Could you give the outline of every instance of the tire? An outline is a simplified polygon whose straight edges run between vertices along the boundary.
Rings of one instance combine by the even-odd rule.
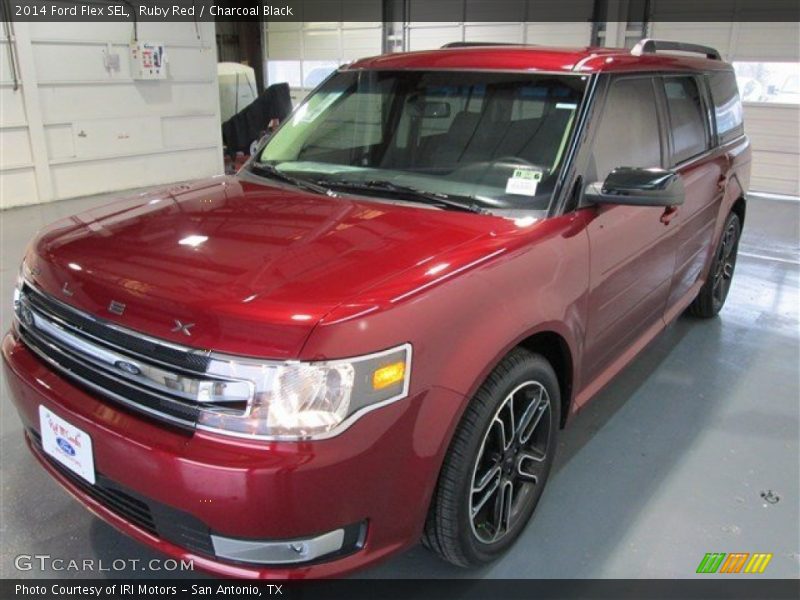
[[[706,281],[697,296],[688,309],[690,315],[701,318],[711,318],[717,315],[722,308],[728,295],[735,268],[741,231],[741,222],[737,214],[731,212],[726,219],[718,246]]]
[[[457,428],[444,461],[427,519],[423,543],[450,563],[464,567],[472,567],[492,561],[511,546],[529,521],[540,498],[552,465],[560,422],[560,392],[557,377],[550,363],[541,356],[517,347],[493,370],[469,404]],[[510,429],[515,435],[505,435]]]

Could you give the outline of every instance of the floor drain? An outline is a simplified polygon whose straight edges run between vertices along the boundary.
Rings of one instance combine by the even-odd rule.
[[[776,493],[771,490],[763,491],[759,494],[767,503],[771,504],[775,504],[779,502],[780,498]]]

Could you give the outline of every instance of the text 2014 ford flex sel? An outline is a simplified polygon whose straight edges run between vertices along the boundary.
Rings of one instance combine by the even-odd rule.
[[[727,298],[744,217],[751,158],[733,71],[712,48],[646,40],[632,50],[469,46],[364,59],[339,70],[308,97],[236,177],[221,177],[142,194],[61,221],[42,231],[26,252],[15,297],[15,324],[2,343],[7,380],[33,453],[49,473],[97,515],[147,545],[219,575],[270,577],[330,576],[348,573],[422,541],[432,550],[457,565],[477,565],[495,558],[515,541],[534,512],[551,468],[559,430],[660,331],[685,310],[699,317],[714,317]]]

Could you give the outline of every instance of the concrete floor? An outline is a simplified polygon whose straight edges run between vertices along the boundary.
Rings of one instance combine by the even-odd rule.
[[[706,552],[773,552],[765,577],[800,577],[800,381],[798,376],[800,361],[800,202],[755,198],[750,202],[735,278],[726,306],[718,319],[703,321],[683,317],[638,357],[562,434],[556,465],[536,515],[514,548],[494,564],[472,572],[451,567],[420,546],[360,575],[364,577],[613,578],[690,578]],[[0,539],[0,577],[92,577],[90,572],[16,571],[13,558],[20,554],[48,554],[54,557],[113,560],[162,558],[91,516],[44,473],[24,447],[21,428],[3,385],[0,403]],[[9,327],[11,292],[24,246],[38,228],[56,219],[104,202],[106,198],[96,197],[12,210],[0,214],[2,249],[0,272],[3,331]],[[160,573],[128,570],[99,576],[156,576]],[[774,505],[761,498],[769,490],[780,499]]]

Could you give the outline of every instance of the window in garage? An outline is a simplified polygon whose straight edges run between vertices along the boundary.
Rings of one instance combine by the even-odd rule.
[[[791,104],[800,104],[800,63],[792,62],[763,62],[748,61],[744,62],[733,62],[738,85],[743,102],[757,102]]]

